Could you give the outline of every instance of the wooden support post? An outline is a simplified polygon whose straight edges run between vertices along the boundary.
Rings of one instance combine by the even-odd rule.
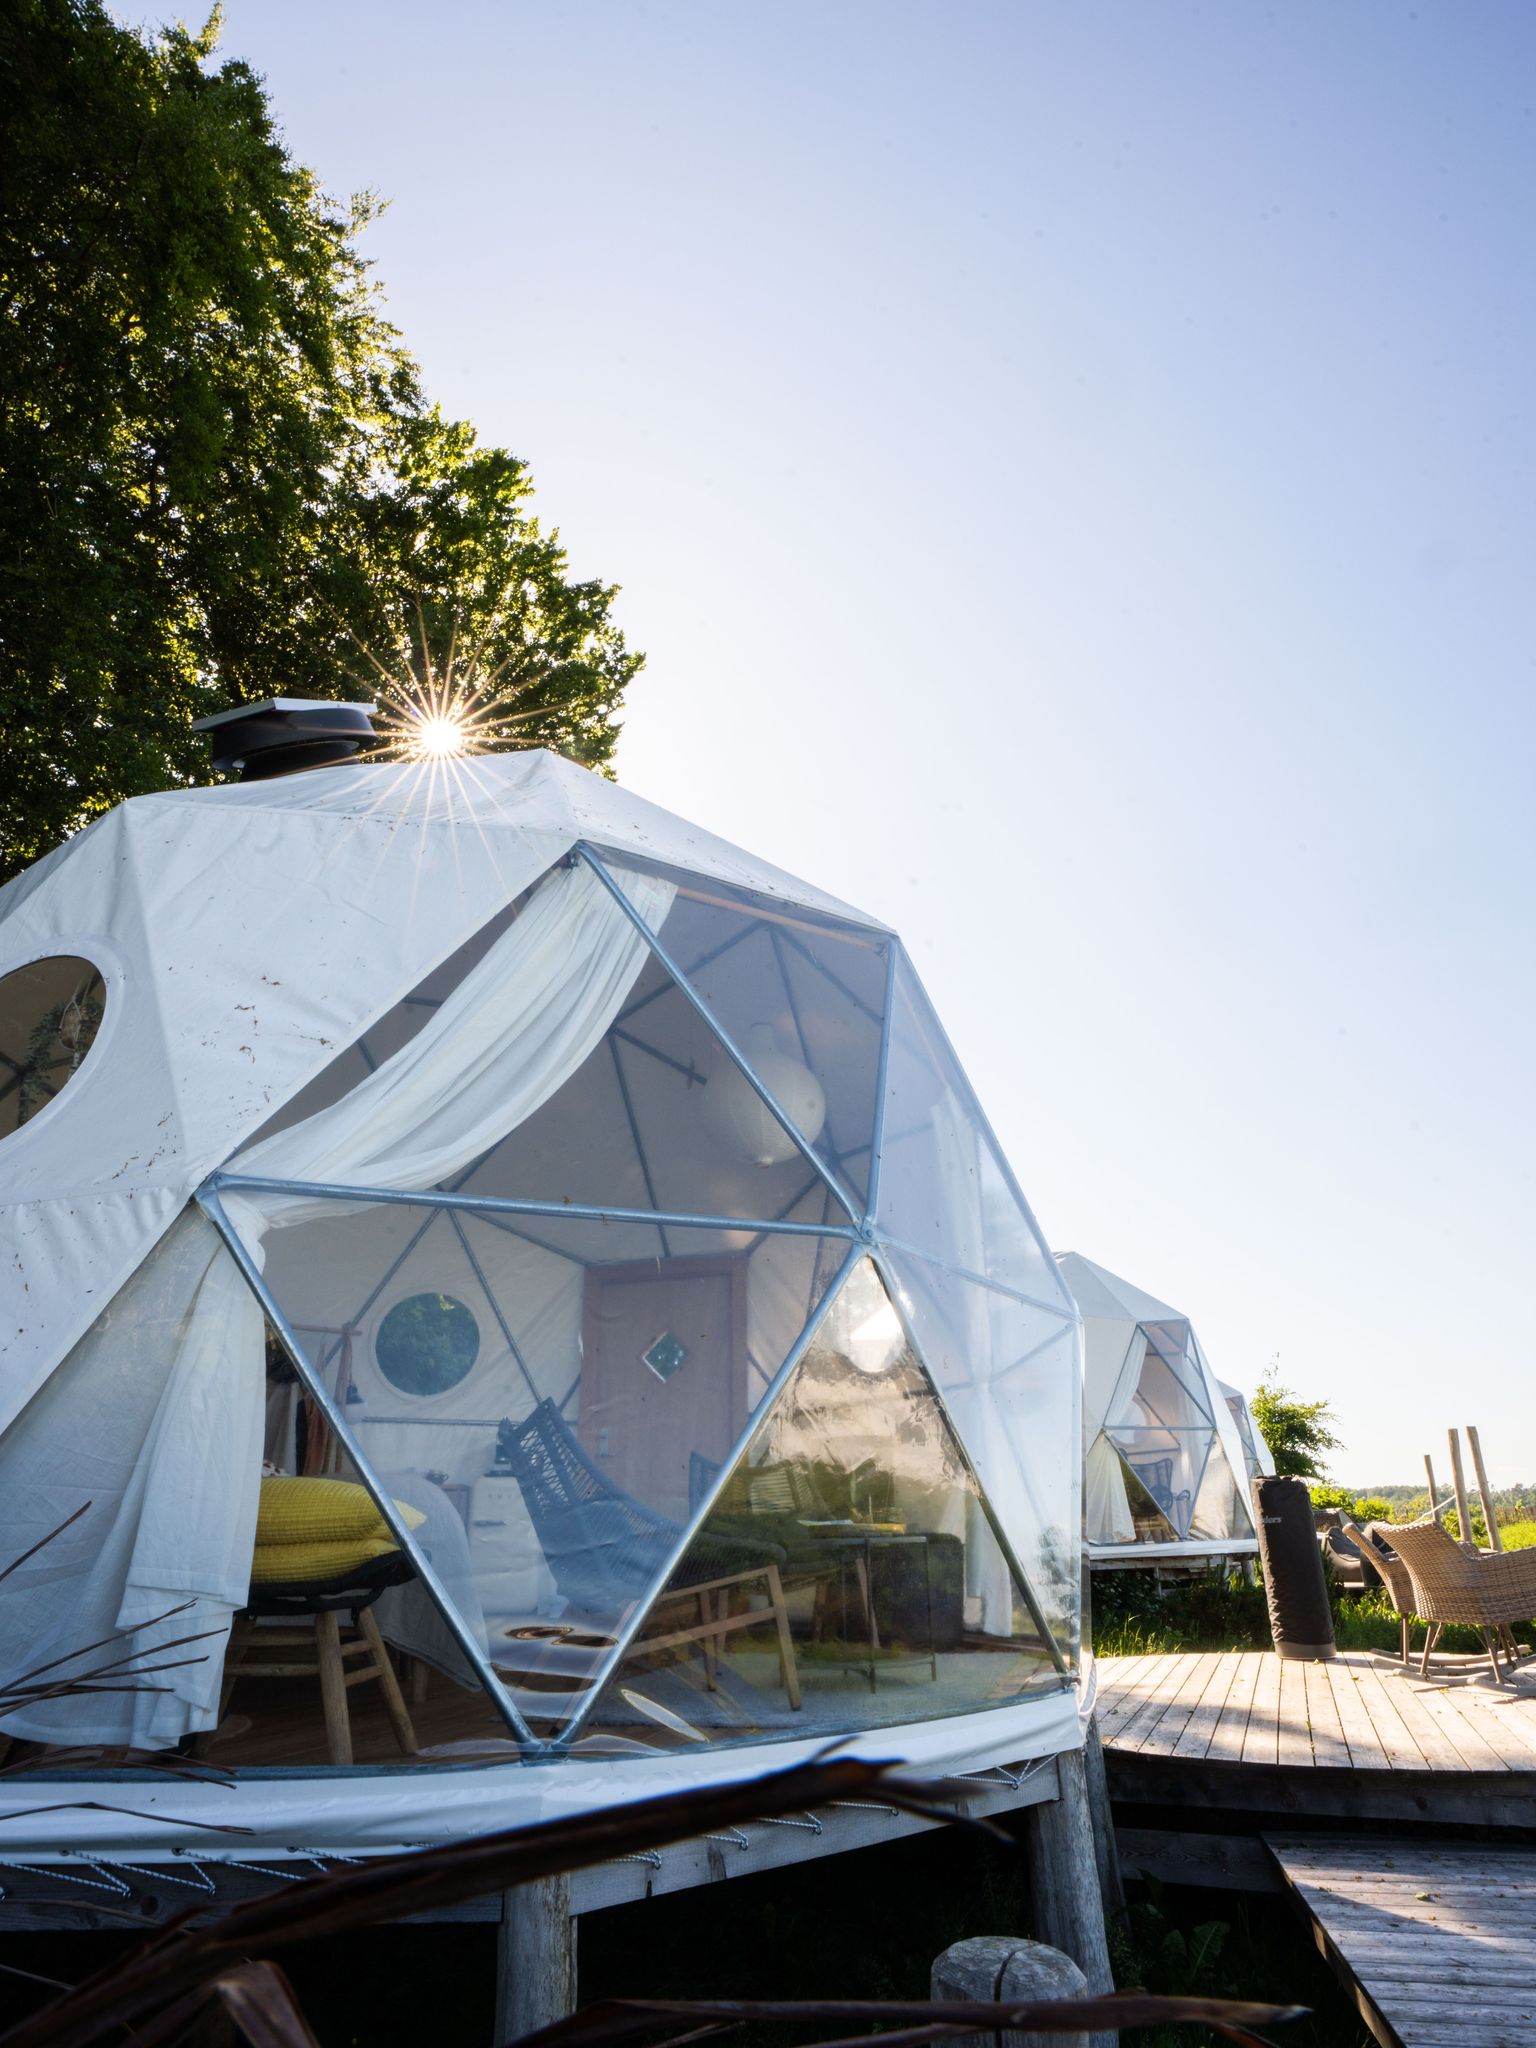
[[[1503,1551],[1502,1537],[1481,1451],[1478,1429],[1468,1424],[1466,1431],[1483,1508],[1490,1546],[1495,1551]]]
[[[998,2002],[1051,2001],[1088,1996],[1088,1988],[1082,1970],[1067,1956],[1057,1949],[1021,1937],[973,1937],[954,1944],[936,1959],[931,1969],[930,1996],[936,2000],[968,2000]],[[946,2048],[1053,2048],[1085,2048],[1087,2035],[999,2029],[994,2034],[955,2035]]]
[[[569,1877],[559,1876],[535,1881],[504,1892],[498,1943],[495,2042],[498,2048],[572,2014],[577,2006],[577,1927],[570,1908]]]
[[[1437,1497],[1434,1473],[1430,1454],[1426,1453],[1424,1459],[1429,1498],[1430,1513],[1437,1525],[1440,1521],[1440,1512],[1437,1503]]]
[[[1095,1715],[1091,1718],[1084,1748],[1085,1777],[1094,1835],[1095,1851],[1103,1906],[1107,1916],[1117,1916],[1125,1910],[1125,1897],[1101,1740]]]
[[[1458,1431],[1453,1427],[1448,1432],[1448,1438],[1458,1519],[1458,1536],[1461,1544],[1472,1546],[1473,1539]]]
[[[1057,1756],[1058,1797],[1029,1809],[1027,1837],[1035,1938],[1069,1955],[1080,1966],[1092,1994],[1109,1993],[1113,1988],[1083,1751],[1071,1750]],[[1092,2035],[1092,2048],[1115,2048],[1115,2034]]]

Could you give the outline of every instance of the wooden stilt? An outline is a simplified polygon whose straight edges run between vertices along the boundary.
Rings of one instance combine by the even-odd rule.
[[[1437,1503],[1437,1494],[1434,1473],[1430,1454],[1426,1453],[1424,1459],[1428,1490],[1430,1511],[1437,1524],[1441,1521],[1440,1513]]]
[[[563,1875],[539,1880],[505,1892],[498,1943],[495,2041],[497,2048],[574,2013],[577,2003],[577,1929],[571,1912],[569,1879]]]
[[[1496,1551],[1503,1551],[1502,1537],[1481,1451],[1478,1428],[1468,1425],[1466,1430],[1484,1513],[1490,1547]]]
[[[1458,1431],[1453,1427],[1448,1432],[1448,1438],[1458,1519],[1458,1538],[1463,1545],[1472,1546],[1473,1538]]]
[[[1092,1993],[1109,1992],[1113,1987],[1083,1751],[1071,1750],[1057,1756],[1058,1798],[1028,1809],[1029,1867],[1035,1938],[1071,1957],[1082,1970]],[[1116,2034],[1091,2035],[1092,2048],[1115,2048]]]
[[[1094,1835],[1094,1845],[1103,1905],[1106,1915],[1116,1915],[1124,1911],[1125,1897],[1100,1735],[1096,1715],[1091,1718],[1084,1748],[1085,1778]]]

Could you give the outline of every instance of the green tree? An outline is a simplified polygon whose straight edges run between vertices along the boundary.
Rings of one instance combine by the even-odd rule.
[[[1394,1512],[1392,1502],[1380,1496],[1359,1494],[1352,1489],[1335,1483],[1313,1484],[1309,1489],[1312,1507],[1322,1509],[1339,1509],[1362,1527],[1369,1521],[1392,1521]]]
[[[1327,1453],[1344,1447],[1332,1428],[1336,1419],[1330,1403],[1324,1400],[1304,1402],[1279,1380],[1277,1364],[1271,1364],[1251,1402],[1254,1420],[1273,1457],[1277,1475],[1322,1480],[1321,1460]]]
[[[382,314],[357,238],[378,207],[368,196],[338,207],[283,150],[260,79],[240,61],[212,62],[219,24],[146,38],[115,23],[99,0],[13,0],[0,14],[0,808],[0,880],[121,798],[209,774],[192,719],[263,694],[370,695],[376,679],[362,650],[394,652],[419,612],[439,656],[455,633],[515,697],[520,743],[553,745],[599,767],[611,760],[623,690],[640,665],[611,621],[612,585],[573,581],[557,535],[539,530],[524,463],[426,405],[414,361]]]

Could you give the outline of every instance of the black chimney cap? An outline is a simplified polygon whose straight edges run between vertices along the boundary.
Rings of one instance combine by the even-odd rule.
[[[340,700],[311,700],[273,698],[194,721],[193,730],[210,732],[213,766],[219,770],[239,768],[242,781],[261,780],[344,761],[377,742],[370,715],[378,708],[374,704]]]

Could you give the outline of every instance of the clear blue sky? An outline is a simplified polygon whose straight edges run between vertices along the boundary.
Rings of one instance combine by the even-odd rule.
[[[338,192],[369,186],[392,201],[367,245],[433,395],[527,458],[578,570],[622,582],[621,622],[650,662],[629,701],[622,779],[900,925],[1048,1233],[1187,1311],[1221,1374],[1250,1387],[1275,1351],[1291,1384],[1338,1403],[1354,1481],[1413,1480],[1451,1422],[1479,1422],[1497,1482],[1536,1477],[1536,1186],[1533,1182],[1533,485],[1536,481],[1536,12],[1522,0],[1235,5],[748,0],[496,0],[229,0],[224,48],[265,73],[292,150]]]

